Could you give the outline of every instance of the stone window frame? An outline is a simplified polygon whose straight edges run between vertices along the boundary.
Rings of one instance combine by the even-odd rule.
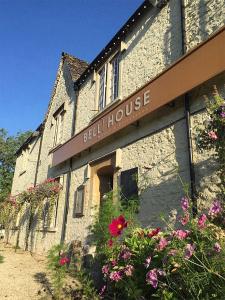
[[[79,186],[78,186],[74,194],[74,211],[73,215],[75,218],[79,217],[83,217],[84,215],[84,204],[85,200],[86,186],[87,185],[83,184]],[[81,191],[82,192],[82,196],[80,199],[79,197]],[[79,210],[77,209],[79,206]],[[79,200],[79,204],[78,202]]]
[[[58,145],[62,144],[63,140],[63,131],[65,115],[66,111],[64,107],[64,102],[56,111],[53,115],[53,121],[52,123],[54,131],[53,138],[53,148],[57,147]]]
[[[116,102],[121,100],[121,92],[122,70],[122,50],[120,49],[116,51],[115,51],[99,69],[94,71],[93,79],[96,83],[95,102],[95,110],[97,111],[97,115],[112,105]],[[112,97],[112,92],[113,82],[112,78],[113,64],[116,58],[119,62],[118,67],[119,67],[118,76],[118,80],[117,85],[118,90],[117,97]],[[104,97],[101,102],[99,101],[100,91],[100,82],[101,74],[104,70],[105,76],[104,75],[103,89],[104,87],[103,95]]]
[[[55,206],[51,221],[50,226],[47,226],[47,220],[48,219],[44,220],[44,214],[45,212],[43,210],[43,216],[42,225],[43,229],[39,231],[45,231],[52,232],[57,230],[57,225],[58,213],[59,203],[60,193],[59,193],[56,198],[55,202]],[[58,183],[62,185],[63,188],[63,181],[64,183],[63,176],[58,176],[54,178],[54,179],[58,181]],[[47,214],[46,215],[47,217]]]

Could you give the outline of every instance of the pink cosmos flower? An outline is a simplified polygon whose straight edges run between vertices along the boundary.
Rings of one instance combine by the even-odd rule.
[[[215,243],[213,248],[215,252],[219,253],[221,251],[221,247],[219,243],[217,242]]]
[[[207,216],[204,214],[203,214],[199,217],[198,222],[198,227],[201,229],[205,227],[206,219],[207,221]]]
[[[160,251],[164,249],[168,244],[168,242],[166,238],[161,237],[158,245],[158,250],[160,250]]]
[[[109,226],[109,230],[111,235],[116,237],[120,235],[121,235],[123,229],[127,227],[127,223],[125,219],[121,214],[118,218],[112,220],[111,224]]]
[[[102,272],[105,276],[106,275],[109,273],[109,266],[108,265],[104,265],[102,268]]]
[[[146,258],[144,265],[146,268],[149,268],[150,264],[152,259],[150,255],[149,257]]]
[[[221,211],[222,210],[221,203],[217,200],[215,200],[209,210],[208,215],[212,217],[214,217],[218,215]]]
[[[193,254],[196,247],[194,244],[187,244],[185,249],[184,256],[185,259],[189,259]]]
[[[153,288],[155,288],[156,289],[158,285],[158,276],[157,269],[153,269],[149,271],[146,275],[146,279],[147,283],[153,286]]]
[[[180,222],[183,226],[187,224],[189,221],[190,217],[189,213],[187,213],[182,217],[180,218]]]
[[[59,264],[62,266],[70,262],[70,259],[67,257],[62,257],[61,259],[60,257]]]
[[[216,132],[212,130],[208,132],[208,136],[213,140],[217,140],[218,138],[217,134],[215,133]]]
[[[168,253],[169,256],[175,256],[177,254],[178,250],[176,249],[171,249]]]
[[[220,115],[222,118],[225,118],[225,111],[222,111]]]
[[[110,273],[109,278],[113,281],[117,282],[121,280],[122,279],[121,272],[117,271],[114,271]]]
[[[120,255],[122,259],[123,258],[125,260],[131,259],[129,258],[133,255],[132,254],[129,250],[130,249],[126,248],[123,250],[122,251]]]
[[[124,271],[125,275],[129,277],[133,275],[134,267],[131,265],[127,265],[124,269]]]
[[[189,207],[189,201],[187,197],[182,197],[181,202],[181,206],[183,211],[187,211]]]
[[[181,240],[185,239],[189,234],[191,232],[187,230],[177,230],[174,232],[174,236]]]
[[[104,285],[101,289],[99,293],[100,298],[102,298],[101,295],[102,297],[106,289],[106,285]]]
[[[111,264],[114,268],[117,264],[117,261],[116,260],[113,260],[112,259]]]

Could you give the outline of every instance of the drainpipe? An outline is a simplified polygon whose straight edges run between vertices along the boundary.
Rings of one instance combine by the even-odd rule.
[[[65,204],[63,222],[62,227],[61,239],[60,241],[62,245],[65,241],[67,224],[67,223],[69,207],[69,202],[70,188],[71,182],[72,164],[72,157],[69,161],[69,168],[67,178],[66,187]],[[74,83],[75,98],[74,103],[73,113],[72,126],[71,137],[74,135],[75,131],[75,125],[77,110],[78,89],[78,88]]]
[[[186,124],[187,139],[188,149],[189,169],[190,177],[190,189],[192,204],[192,210],[193,216],[196,216],[197,212],[197,193],[196,189],[195,172],[193,159],[193,155],[192,136],[191,132],[190,107],[190,98],[188,93],[185,93],[184,98],[184,108]],[[184,55],[186,51],[185,46],[185,38],[184,33],[185,28],[184,22],[185,18],[184,9],[184,4],[183,0],[181,0],[180,3],[181,29],[182,51],[182,55]]]
[[[36,186],[37,182],[38,171],[39,167],[40,159],[41,152],[43,139],[43,125],[41,125],[41,130],[40,128],[41,132],[41,137],[38,153],[38,157],[36,166],[35,175],[34,182],[34,186]]]

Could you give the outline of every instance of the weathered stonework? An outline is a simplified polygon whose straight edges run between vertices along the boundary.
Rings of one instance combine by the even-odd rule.
[[[71,60],[67,64],[66,59],[62,59],[58,71],[53,93],[44,124],[43,138],[36,182],[40,183],[48,177],[60,177],[63,188],[59,196],[57,219],[55,228],[50,228],[46,233],[40,232],[36,233],[34,228],[33,240],[30,241],[30,248],[39,252],[45,252],[54,244],[59,243],[62,237],[66,213],[67,193],[69,200],[65,241],[80,240],[84,246],[90,243],[89,228],[97,213],[95,197],[93,195],[93,184],[91,178],[87,174],[90,163],[110,153],[115,153],[117,149],[121,149],[121,163],[116,173],[118,184],[120,183],[120,172],[131,168],[138,167],[138,181],[141,203],[139,218],[143,226],[154,226],[160,224],[159,213],[164,213],[172,222],[176,222],[180,198],[183,194],[181,180],[190,184],[190,173],[187,142],[187,132],[184,108],[184,97],[174,99],[174,105],[162,107],[147,117],[140,120],[136,126],[129,126],[125,129],[67,161],[55,167],[51,167],[54,132],[54,114],[64,103],[65,115],[63,126],[63,134],[61,143],[66,142],[73,134],[73,121],[75,121],[75,133],[79,132],[91,122],[96,115],[96,101],[97,83],[92,72],[80,87],[78,93],[74,90],[75,76],[71,72]],[[121,53],[121,67],[120,92],[121,101],[130,95],[165,69],[182,55],[182,42],[180,1],[171,0],[161,9],[151,7],[135,25],[125,37],[126,50]],[[219,92],[224,93],[225,74],[221,74],[189,93],[190,101],[194,167],[195,167],[197,189],[201,197],[201,204],[212,199],[217,191],[216,184],[218,180],[216,173],[217,167],[211,152],[199,153],[196,148],[195,139],[196,127],[202,125],[206,116],[204,108],[203,94],[210,95],[213,83],[217,85]],[[184,38],[186,42],[186,50],[190,50],[200,42],[204,40],[213,32],[222,26],[224,21],[223,0],[202,0],[194,1],[184,0]],[[34,177],[34,168],[32,164],[28,163],[27,175],[19,176],[22,168],[22,157],[18,156],[12,192],[17,193],[27,188]],[[81,185],[85,185],[84,212],[83,216],[75,216],[74,211],[76,189]],[[40,143],[39,139],[31,158],[37,161],[37,154]],[[71,167],[71,179],[68,191],[68,180]],[[16,233],[11,239],[15,241]]]

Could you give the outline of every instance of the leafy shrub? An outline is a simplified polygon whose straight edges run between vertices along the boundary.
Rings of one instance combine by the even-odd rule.
[[[114,296],[117,299],[147,299],[151,298],[166,299],[222,299],[225,291],[225,273],[224,266],[220,263],[225,260],[224,239],[224,233],[220,228],[211,223],[212,220],[222,213],[222,208],[216,200],[207,215],[202,213],[197,219],[193,219],[190,214],[189,198],[182,198],[183,214],[180,219],[182,228],[176,230],[170,227],[167,231],[162,231],[158,228],[154,229],[148,229],[136,228],[127,237],[121,237],[126,230],[125,226],[117,237],[118,241],[110,249],[107,253],[107,261],[102,268],[106,283],[103,289],[102,297],[106,299]]]
[[[51,248],[48,253],[48,268],[50,271],[51,281],[53,288],[53,293],[55,298],[59,300],[62,295],[62,289],[64,285],[65,282],[67,269],[70,261],[66,254],[67,249],[67,245],[59,244],[61,245],[56,245]]]

